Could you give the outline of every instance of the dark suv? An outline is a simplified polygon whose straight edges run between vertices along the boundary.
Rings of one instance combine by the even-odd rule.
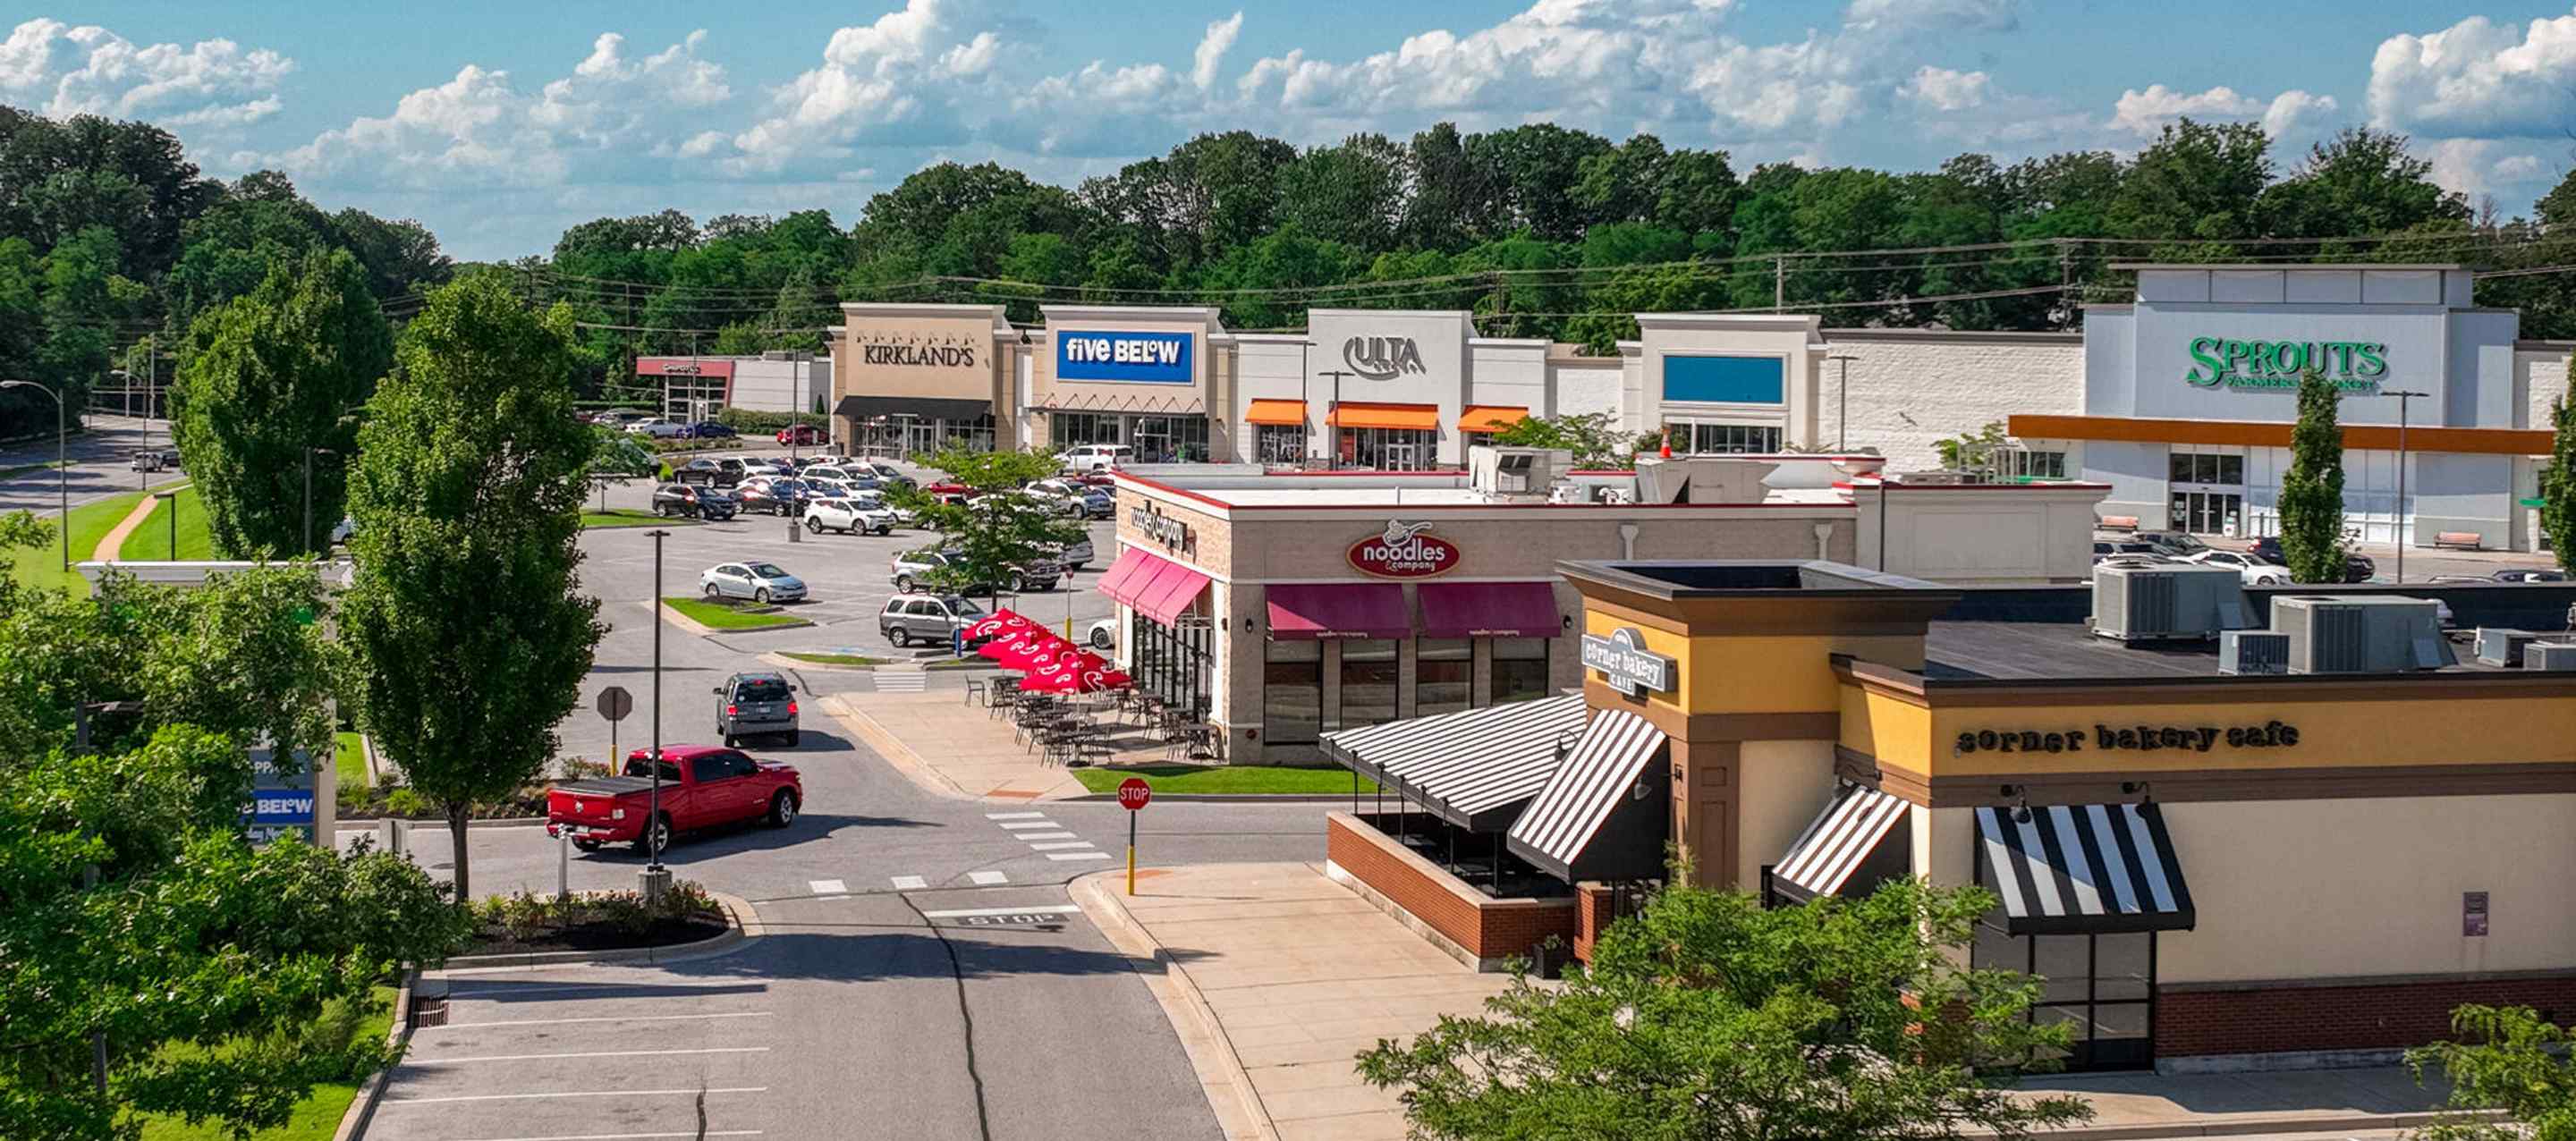
[[[2376,574],[2375,562],[2365,556],[2355,553],[2347,553],[2344,583],[2362,583],[2370,581]],[[2285,566],[2289,565],[2284,555],[2279,537],[2267,536],[2256,540],[2251,549],[2252,554],[2268,562]]]
[[[720,520],[731,519],[737,512],[740,503],[729,493],[713,487],[701,487],[678,483],[659,485],[653,495],[653,508],[658,515]]]
[[[744,461],[738,458],[718,458],[700,457],[674,469],[674,480],[681,483],[691,483],[730,488],[742,482],[748,475]]]

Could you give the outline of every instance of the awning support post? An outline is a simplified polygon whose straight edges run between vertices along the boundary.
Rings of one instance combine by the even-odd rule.
[[[1504,832],[1498,831],[1493,834],[1493,841],[1491,871],[1491,887],[1493,894],[1499,897],[1503,854]]]

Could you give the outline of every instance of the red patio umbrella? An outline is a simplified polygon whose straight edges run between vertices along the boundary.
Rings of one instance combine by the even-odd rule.
[[[1039,666],[1029,671],[1019,687],[1024,691],[1084,694],[1123,687],[1131,683],[1127,676],[1116,671],[1099,668],[1085,668],[1079,661],[1058,661]],[[1099,659],[1086,654],[1095,663]]]
[[[1022,669],[1046,660],[1060,648],[1073,645],[1055,635],[1037,627],[1007,632],[978,646],[976,654],[997,661],[1009,668]]]

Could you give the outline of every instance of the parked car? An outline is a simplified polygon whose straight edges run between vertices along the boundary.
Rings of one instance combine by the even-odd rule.
[[[889,535],[898,522],[894,513],[850,494],[810,500],[804,513],[804,525],[809,532],[818,534],[827,529],[839,530],[846,534],[867,533]]]
[[[2094,540],[2093,545],[2093,562],[2098,565],[2108,559],[2119,558],[2147,559],[2151,560],[2166,558],[2166,553],[2155,544],[2122,540]]]
[[[1053,560],[1068,572],[1077,572],[1086,567],[1095,557],[1094,549],[1088,538],[1083,538],[1067,544],[1052,545]]]
[[[635,409],[611,409],[599,412],[593,418],[594,423],[620,428],[626,428],[641,420],[652,418],[649,413]]]
[[[1090,623],[1086,629],[1084,642],[1096,651],[1108,652],[1114,648],[1118,626],[1117,620],[1113,617],[1099,619]]]
[[[814,425],[799,424],[788,428],[784,428],[775,433],[775,441],[781,445],[813,445],[823,443],[826,437],[824,430]]]
[[[626,427],[627,432],[654,438],[685,438],[690,428],[686,424],[656,417],[635,421]]]
[[[916,643],[942,645],[953,644],[958,631],[986,617],[985,612],[964,596],[905,592],[889,599],[879,615],[880,633],[899,649]]]
[[[1071,484],[1059,478],[1035,481],[1021,490],[1024,496],[1054,513],[1067,518],[1080,518],[1085,509],[1082,494]]]
[[[2150,544],[2171,555],[2186,558],[2213,549],[2197,536],[2182,531],[2166,530],[2160,531],[2150,530],[2133,532],[2127,540]]]
[[[130,469],[137,472],[155,472],[163,470],[166,462],[162,453],[157,450],[148,450],[134,453],[131,460]]]
[[[694,486],[675,482],[658,485],[651,501],[657,514],[669,517],[684,517],[717,520],[731,519],[738,512],[740,503],[734,496],[713,487]]]
[[[721,487],[736,487],[747,478],[749,471],[744,461],[738,458],[721,459],[700,457],[674,468],[673,479],[678,482],[706,484]]]
[[[737,672],[714,688],[716,725],[727,747],[733,747],[740,738],[758,735],[784,737],[787,744],[794,745],[800,738],[796,689],[782,674],[773,671]]]
[[[860,491],[852,493],[852,498],[865,504],[872,510],[882,511],[893,516],[899,526],[914,526],[918,518],[911,510],[889,503],[877,491]]]
[[[1090,520],[1106,520],[1115,517],[1115,493],[1104,487],[1085,485],[1082,489],[1083,517]]]
[[[2285,566],[2267,562],[2249,553],[2205,548],[2198,552],[2184,557],[2179,561],[2201,565],[2230,567],[2239,571],[2243,585],[2280,585],[2292,582],[2291,571]]]
[[[843,461],[844,466],[868,469],[887,486],[909,488],[917,486],[916,480],[884,461],[853,459]]]
[[[799,480],[785,477],[754,477],[743,484],[740,489],[744,509],[762,511],[781,516],[797,514],[802,508],[805,498],[806,485]]]
[[[1089,444],[1077,446],[1058,455],[1060,466],[1066,471],[1085,472],[1100,471],[1129,465],[1135,462],[1134,448],[1121,444]]]
[[[802,803],[801,777],[793,766],[756,760],[732,748],[703,745],[665,746],[660,763],[659,819],[653,819],[653,763],[650,752],[640,748],[628,755],[622,775],[564,782],[548,790],[548,836],[570,836],[575,846],[588,853],[608,843],[633,842],[640,853],[669,847],[671,837],[679,833],[759,818],[775,828],[792,823]]]
[[[2561,583],[2570,581],[2570,577],[2566,571],[2550,569],[2510,569],[2495,572],[2492,576],[2493,581],[2512,583]]]
[[[2369,582],[2376,572],[2375,563],[2367,557],[2356,553],[2346,553],[2345,583]],[[2283,554],[2279,536],[2266,536],[2255,541],[2250,550],[2253,555],[2266,561],[2287,566],[2287,561]]]
[[[996,588],[1016,593],[1032,590],[1042,591],[1053,589],[1062,574],[1061,568],[1051,561],[1039,560],[1027,566],[1010,568],[1003,583],[967,583],[968,593],[990,593]],[[900,592],[910,593],[917,583],[926,582],[932,571],[949,566],[954,560],[954,555],[948,552],[927,549],[897,555],[890,566],[890,579]]]
[[[688,437],[698,439],[729,439],[738,437],[736,430],[718,421],[708,420],[689,425]]]
[[[803,600],[807,595],[807,586],[802,580],[774,564],[765,562],[723,563],[701,573],[701,591],[708,598],[743,598],[762,603]]]

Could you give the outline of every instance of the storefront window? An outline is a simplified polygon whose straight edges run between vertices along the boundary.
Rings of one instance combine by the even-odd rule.
[[[1781,446],[1782,430],[1775,426],[1709,423],[1679,421],[1666,424],[1666,431],[1675,450],[1698,454],[1719,454],[1776,453]]]
[[[1211,630],[1204,619],[1194,615],[1183,616],[1178,627],[1166,627],[1140,614],[1134,616],[1131,635],[1130,672],[1140,690],[1160,700],[1168,708],[1186,711],[1194,718],[1204,718],[1208,709],[1208,687],[1212,665],[1210,652]]]
[[[1049,416],[1049,446],[1059,451],[1084,444],[1118,444],[1127,442],[1122,433],[1122,419],[1119,415],[1088,412],[1054,412]]]
[[[1341,687],[1336,728],[1346,730],[1395,720],[1399,675],[1397,641],[1372,639],[1342,642]]]
[[[1165,416],[1139,415],[1128,418],[1128,442],[1135,448],[1138,461],[1145,463],[1174,462],[1204,462],[1209,458],[1207,417],[1200,416]]]
[[[1491,705],[1546,697],[1550,695],[1548,654],[1549,640],[1542,638],[1496,638],[1492,644],[1490,675]]]
[[[1393,471],[1429,470],[1437,463],[1438,436],[1435,431],[1408,429],[1342,428],[1339,437],[1339,455],[1342,463],[1360,468]]]
[[[1255,454],[1261,463],[1299,463],[1305,458],[1306,430],[1302,425],[1256,425]]]
[[[1467,710],[1471,706],[1472,686],[1472,643],[1466,639],[1425,639],[1417,640],[1415,717]]]
[[[1268,741],[1273,744],[1297,744],[1317,742],[1321,731],[1322,699],[1322,643],[1313,641],[1274,641],[1265,643],[1263,698],[1263,725]]]
[[[2037,976],[2042,991],[2028,1016],[2036,1025],[2069,1025],[2073,1036],[2070,1050],[2044,1058],[2077,1070],[2140,1068],[2153,1064],[2152,1023],[2156,936],[2150,932],[2022,936],[2009,935],[1995,922],[1999,912],[1978,924],[1971,952],[1971,969],[2013,971]]]
[[[2169,478],[2170,482],[2234,486],[2244,484],[2243,456],[2177,452],[2169,455]]]
[[[2067,454],[2062,451],[2011,450],[2000,454],[2003,476],[2032,479],[2065,479]]]

